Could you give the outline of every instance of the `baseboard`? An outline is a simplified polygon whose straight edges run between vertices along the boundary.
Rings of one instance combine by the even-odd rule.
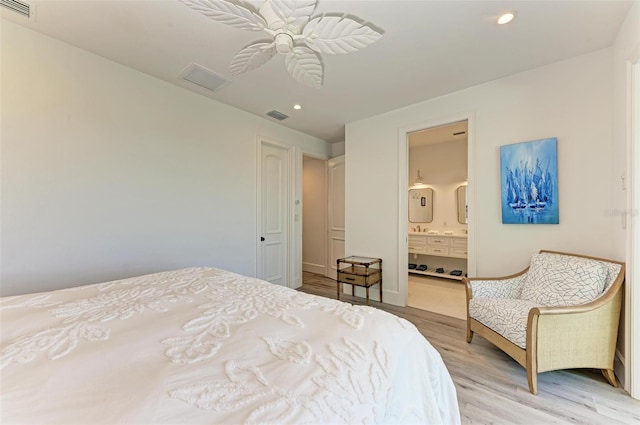
[[[323,265],[305,262],[303,262],[303,271],[308,272],[324,275],[326,274],[326,267]]]
[[[630,390],[627,386],[625,380],[625,361],[624,357],[620,351],[616,350],[614,361],[614,372],[623,389],[628,392]]]

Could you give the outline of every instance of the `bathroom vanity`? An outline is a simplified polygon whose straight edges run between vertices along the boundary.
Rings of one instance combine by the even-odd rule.
[[[409,269],[409,272],[419,274],[451,279],[461,280],[466,272],[467,246],[467,236],[458,234],[451,235],[437,234],[431,234],[424,232],[410,232],[408,236],[408,250],[409,254],[416,254],[409,256],[409,263],[429,265],[426,270]],[[461,270],[462,274],[459,276],[449,274],[453,270]],[[441,273],[437,272],[440,267],[443,271]]]
[[[434,205],[435,191],[430,187],[409,189],[408,203],[408,229],[409,273],[459,280],[466,276],[467,268],[467,234],[468,212],[466,196],[467,184],[460,185],[447,196],[443,196],[440,202],[445,205],[455,202],[455,209],[443,207],[440,212],[441,227],[433,225],[434,217]],[[448,220],[456,220],[459,224],[454,230],[446,225]],[[449,215],[442,214],[442,211],[448,212]]]

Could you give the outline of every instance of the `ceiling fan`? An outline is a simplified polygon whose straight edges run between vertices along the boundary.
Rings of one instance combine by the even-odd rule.
[[[233,76],[258,68],[278,53],[285,55],[285,66],[292,77],[299,82],[319,89],[323,82],[323,65],[319,53],[334,54],[346,54],[363,48],[381,38],[381,33],[353,19],[342,16],[329,16],[323,15],[310,19],[318,0],[265,0],[257,11],[249,4],[244,5],[227,0],[179,0],[184,4],[210,18],[234,27],[254,31],[264,31],[272,38],[267,41],[258,41],[240,50],[231,61],[230,69]]]

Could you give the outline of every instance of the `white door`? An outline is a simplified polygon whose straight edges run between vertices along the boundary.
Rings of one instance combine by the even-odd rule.
[[[290,154],[289,148],[267,143],[263,141],[261,147],[260,180],[258,222],[259,226],[258,271],[258,277],[278,285],[289,286],[289,214]]]
[[[344,257],[345,233],[345,155],[328,160],[328,183],[328,251],[327,258],[329,262],[327,266],[327,276],[333,279],[337,279],[337,267],[336,260]]]

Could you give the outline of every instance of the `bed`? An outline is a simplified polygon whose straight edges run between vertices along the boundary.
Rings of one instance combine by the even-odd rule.
[[[0,299],[1,338],[0,353],[1,380],[0,419],[1,423],[74,424],[125,424],[204,423],[227,424],[252,423],[414,423],[455,424],[460,422],[455,388],[439,354],[410,322],[375,308],[359,306],[303,293],[253,278],[214,268],[190,268],[80,287]]]

